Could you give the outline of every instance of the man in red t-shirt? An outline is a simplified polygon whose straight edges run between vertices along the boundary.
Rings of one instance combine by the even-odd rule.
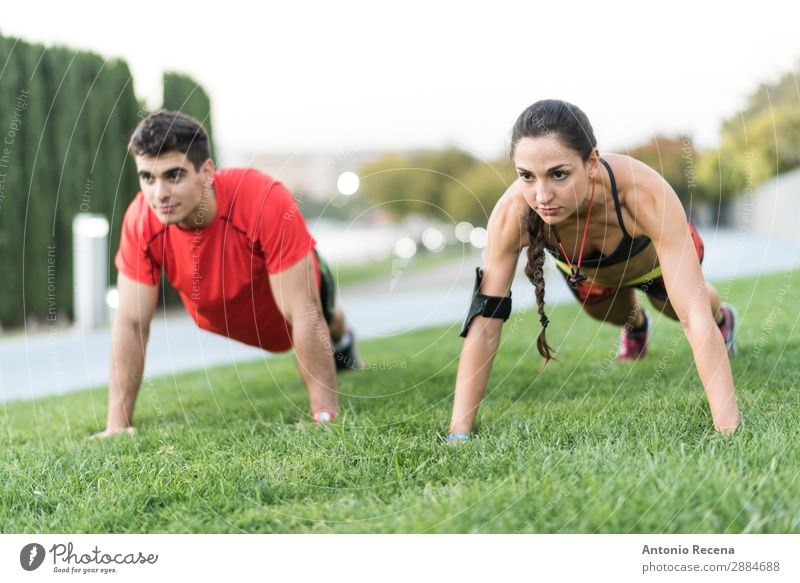
[[[339,411],[335,369],[360,368],[351,333],[347,329],[342,311],[335,308],[335,292],[329,270],[315,250],[315,243],[291,194],[282,184],[255,169],[214,169],[207,135],[198,120],[176,112],[161,111],[144,118],[133,134],[128,148],[135,159],[142,189],[127,209],[115,262],[118,272],[119,307],[112,328],[112,353],[109,387],[109,406],[106,430],[95,435],[96,439],[133,431],[133,411],[142,378],[149,327],[157,304],[159,279],[162,271],[179,293],[188,311],[199,327],[272,352],[294,348],[301,374],[308,388],[312,418],[317,422],[331,421]]]

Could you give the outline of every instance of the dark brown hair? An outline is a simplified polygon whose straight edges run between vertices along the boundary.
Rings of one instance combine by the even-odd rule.
[[[520,139],[528,137],[556,136],[563,146],[576,151],[584,162],[588,161],[596,146],[593,130],[586,114],[576,106],[560,100],[543,100],[535,103],[524,110],[517,119],[512,129],[511,146],[511,157],[513,158],[515,148]],[[545,284],[543,274],[545,240],[544,233],[545,223],[534,210],[530,209],[525,221],[525,225],[529,239],[525,272],[528,278],[534,286],[540,320],[542,327],[537,339],[537,350],[549,362],[554,352],[546,341],[546,328],[549,322],[544,310]]]
[[[134,155],[157,157],[162,154],[176,151],[186,155],[197,171],[211,156],[208,136],[201,123],[193,117],[176,111],[161,110],[148,116],[141,121],[131,136],[128,147],[129,152]]]

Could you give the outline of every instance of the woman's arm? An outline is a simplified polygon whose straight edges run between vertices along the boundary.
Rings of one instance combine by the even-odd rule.
[[[463,345],[457,375],[453,410],[449,433],[467,434],[471,432],[480,402],[486,387],[494,358],[499,345],[503,319],[478,316],[471,323]],[[518,209],[507,194],[498,202],[490,218],[488,228],[488,238],[483,267],[483,279],[479,292],[487,296],[508,297],[520,252],[521,226]]]
[[[715,429],[726,434],[735,431],[739,423],[739,411],[737,406],[731,369],[723,338],[714,320],[705,281],[689,230],[683,207],[674,191],[658,173],[642,164],[637,164],[634,169],[636,189],[635,200],[636,214],[635,223],[641,234],[649,236],[655,245],[670,303],[678,316],[692,350],[697,370],[708,398]],[[633,211],[629,202],[627,208]]]

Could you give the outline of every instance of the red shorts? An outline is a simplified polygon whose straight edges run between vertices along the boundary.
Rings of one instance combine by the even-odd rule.
[[[620,289],[630,287],[640,289],[650,296],[661,301],[667,301],[668,297],[663,278],[660,276],[649,280],[629,286],[615,287],[605,287],[587,280],[581,281],[576,289],[571,286],[568,287],[580,302],[589,305],[596,304],[616,295]],[[689,228],[700,263],[702,264],[704,257],[704,244],[693,225],[689,224]],[[565,279],[569,284],[569,275],[559,269]]]

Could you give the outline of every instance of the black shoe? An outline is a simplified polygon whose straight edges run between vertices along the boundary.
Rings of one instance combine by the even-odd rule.
[[[334,345],[334,360],[337,371],[356,370],[363,368],[363,364],[357,354],[353,332],[348,330],[338,343]]]
[[[719,327],[724,339],[727,351],[729,355],[736,355],[736,346],[734,340],[736,329],[738,316],[734,307],[730,304],[722,303],[719,310],[723,313],[724,317],[722,324]]]

